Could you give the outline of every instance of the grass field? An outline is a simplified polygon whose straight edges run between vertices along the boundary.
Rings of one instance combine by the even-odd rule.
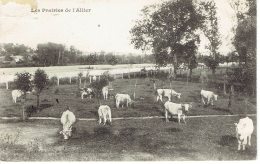
[[[29,120],[25,122],[15,121],[1,121],[0,126],[2,130],[0,143],[2,150],[0,156],[0,160],[14,161],[29,160],[45,161],[62,160],[72,160],[76,161],[87,160],[251,160],[256,159],[256,130],[252,137],[252,146],[245,152],[236,152],[237,142],[235,136],[235,128],[233,123],[239,120],[238,116],[232,117],[196,118],[188,118],[187,123],[178,125],[175,119],[166,124],[165,119],[129,120],[114,120],[112,126],[104,126],[98,125],[96,121],[78,121],[75,126],[76,130],[73,137],[69,141],[64,141],[58,133],[61,127],[59,121]],[[220,97],[213,107],[203,107],[200,103],[200,98],[199,94],[202,87],[200,83],[188,83],[181,81],[173,81],[172,88],[178,92],[183,93],[180,100],[174,99],[173,102],[193,102],[193,108],[188,112],[188,116],[199,115],[209,115],[244,114],[256,114],[256,97],[249,97],[248,105],[244,101],[245,95],[236,93],[234,106],[230,112],[227,108],[228,104],[228,95],[224,95],[219,88],[211,86],[203,88],[216,92]],[[31,116],[37,116],[60,117],[66,106],[68,105],[78,118],[97,118],[97,110],[99,105],[96,99],[92,99],[86,98],[82,101],[78,93],[77,85],[62,85],[58,86],[53,86],[43,91],[41,98],[41,111]],[[132,97],[134,90],[134,85],[137,80],[136,93],[136,99],[133,107],[121,109],[116,109],[112,98],[107,101],[102,100],[100,104],[105,104],[110,106],[112,110],[112,118],[122,117],[162,116],[164,115],[161,104],[155,102],[155,95],[153,89],[153,82],[148,78],[144,79],[117,79],[113,83],[114,92],[110,94],[123,93],[129,93]],[[21,103],[12,104],[11,90],[0,89],[0,116],[21,116]],[[156,83],[158,88],[170,88],[169,81],[158,81]],[[36,105],[36,96],[32,95],[27,95],[27,104]],[[253,118],[256,129],[256,117],[251,117]],[[54,99],[59,99],[59,105]]]

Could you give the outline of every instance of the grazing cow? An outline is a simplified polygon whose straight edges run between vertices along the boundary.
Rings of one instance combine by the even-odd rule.
[[[201,96],[201,100],[204,106],[205,104],[204,98],[205,99],[207,100],[206,106],[207,105],[211,104],[213,107],[213,102],[214,100],[217,101],[218,95],[214,94],[215,93],[211,91],[201,90],[201,94],[200,92]]]
[[[241,145],[242,145],[242,150],[245,150],[245,146],[247,145],[247,142],[250,147],[251,145],[251,136],[253,132],[254,128],[253,121],[249,117],[245,117],[245,118],[240,119],[238,123],[235,123],[236,129],[236,135],[238,142],[238,150],[240,150],[241,149]]]
[[[115,98],[116,102],[116,108],[118,109],[121,103],[122,105],[122,107],[123,109],[123,105],[126,103],[127,108],[132,102],[132,101],[129,95],[127,94],[116,94]]]
[[[23,94],[24,96],[24,92],[20,90],[13,90],[12,93],[12,98],[14,103],[16,103],[18,98],[20,98]]]
[[[191,104],[181,104],[173,103],[169,101],[168,101],[164,104],[165,110],[165,116],[166,122],[170,121],[168,119],[168,111],[170,115],[178,115],[178,123],[180,123],[181,117],[182,117],[185,124],[186,124],[185,117],[185,112],[188,112],[189,108],[193,107],[192,106]]]
[[[81,91],[81,99],[83,99],[85,95],[88,96],[90,96],[90,100],[91,98],[94,93],[92,89],[90,88],[86,88],[86,90]]]
[[[105,125],[107,120],[109,120],[110,124],[112,124],[111,114],[111,110],[109,106],[105,105],[101,105],[98,110],[99,120],[99,124],[101,124],[103,118],[103,124]]]
[[[166,98],[167,96],[169,101],[171,100],[171,96],[174,96],[178,98],[179,99],[180,99],[181,93],[177,93],[176,91],[169,89],[157,89],[157,103],[159,99],[162,101],[163,94]]]
[[[94,74],[93,79],[94,82],[95,80],[96,82],[97,78]]]
[[[108,90],[109,90],[108,86],[106,86],[102,88],[102,92],[104,100],[107,100],[108,98]]]
[[[74,114],[72,113],[74,112],[72,112],[67,109],[66,111],[62,113],[61,120],[61,122],[63,126],[63,130],[59,132],[61,133],[59,134],[63,134],[64,138],[65,139],[67,140],[70,136],[71,138],[72,132],[72,125],[76,122],[76,118]]]

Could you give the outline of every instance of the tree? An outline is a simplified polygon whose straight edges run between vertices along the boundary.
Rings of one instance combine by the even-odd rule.
[[[114,65],[118,64],[118,60],[116,56],[115,55],[111,55],[108,59],[109,60],[107,60],[110,65]]]
[[[22,117],[24,121],[25,117],[25,106],[26,96],[26,92],[30,91],[31,89],[31,83],[30,78],[31,80],[31,74],[27,72],[23,72],[25,73],[17,73],[16,75],[17,77],[14,82],[15,82],[15,84],[16,88],[22,91],[23,92],[24,100],[23,104],[22,105]]]
[[[160,4],[162,5],[145,7],[142,11],[143,15],[143,19],[137,21],[135,26],[130,31],[132,38],[131,43],[134,44],[135,48],[145,51],[148,49],[152,50],[157,65],[162,66],[170,63],[173,64],[175,73],[176,75],[179,62],[183,56],[183,51],[187,42],[198,39],[196,34],[195,36],[195,31],[201,26],[203,17],[197,11],[195,6],[191,0],[177,0],[175,1],[170,1]]]
[[[201,2],[200,12],[201,12],[205,20],[202,27],[203,31],[205,35],[209,41],[210,44],[206,47],[210,50],[211,54],[210,53],[211,58],[207,58],[211,60],[208,62],[206,62],[211,64],[207,65],[212,71],[213,76],[215,76],[215,71],[219,63],[219,55],[218,49],[220,45],[221,44],[219,31],[218,26],[218,19],[216,15],[216,5],[214,1],[207,1],[205,2]]]
[[[36,91],[37,99],[37,108],[39,108],[39,103],[40,95],[43,89],[47,86],[48,82],[48,76],[44,70],[38,69],[37,69],[34,75],[34,78],[33,83],[35,87]]]
[[[236,7],[237,11],[236,9],[237,14],[238,24],[235,30],[234,45],[238,53],[240,66],[239,66],[243,75],[242,78],[242,83],[246,85],[247,91],[248,91],[254,94],[256,86],[256,1],[254,0],[247,0],[246,3],[246,10],[244,7],[243,12],[237,9],[240,7]]]

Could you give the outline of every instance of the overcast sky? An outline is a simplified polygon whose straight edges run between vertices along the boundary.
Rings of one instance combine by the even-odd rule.
[[[28,4],[23,4],[9,3],[0,5],[0,43],[20,43],[35,48],[38,43],[52,42],[65,44],[67,46],[73,45],[77,48],[83,51],[99,51],[103,50],[109,52],[124,52],[141,53],[141,51],[134,49],[130,42],[130,36],[129,31],[134,24],[134,22],[140,15],[140,10],[146,5],[162,2],[159,0],[72,0],[38,0],[37,5],[41,12],[35,13],[31,13],[31,6]],[[231,43],[231,39],[233,35],[231,28],[236,24],[234,12],[228,3],[228,0],[216,0],[218,11],[219,23],[222,42],[220,50],[224,54],[233,50]],[[65,10],[67,8],[80,8],[91,9],[90,12],[75,13],[71,12],[68,13],[64,12],[60,13],[56,12],[50,13],[42,12],[43,8],[48,9],[56,8]],[[206,40],[202,40],[200,50],[202,53],[205,49]],[[35,0],[27,0],[31,2]]]

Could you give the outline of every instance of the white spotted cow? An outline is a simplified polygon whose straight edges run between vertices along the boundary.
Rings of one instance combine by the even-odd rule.
[[[11,94],[12,94],[12,98],[14,103],[16,103],[19,97],[20,98],[23,94],[24,96],[24,92],[20,90],[13,90]]]
[[[245,118],[240,119],[238,123],[235,123],[236,129],[236,135],[238,142],[238,150],[240,150],[242,145],[242,150],[245,150],[245,146],[248,144],[250,147],[251,145],[251,136],[253,132],[254,128],[253,121],[249,117],[245,117]]]
[[[110,107],[106,105],[101,105],[98,110],[99,120],[99,124],[101,124],[103,119],[103,123],[105,125],[108,119],[111,125],[112,124],[111,111]]]
[[[177,93],[177,92],[171,89],[157,89],[157,103],[160,98],[161,102],[162,100],[163,95],[168,98],[169,102],[171,100],[171,96],[174,96],[178,98],[179,99],[180,99],[181,93]]]
[[[106,86],[102,88],[102,92],[104,100],[107,100],[108,98],[108,90],[109,90],[108,86]]]
[[[181,118],[181,116],[183,120],[186,125],[185,116],[185,112],[187,112],[190,110],[188,109],[192,107],[192,105],[190,104],[179,104],[168,101],[164,104],[165,110],[165,116],[166,122],[170,121],[168,119],[168,112],[171,115],[177,115],[178,117],[178,123],[180,123]]]
[[[93,91],[91,88],[86,88],[86,90],[81,91],[81,100],[82,98],[83,100],[84,96],[89,96],[91,100],[91,98],[94,92]]]
[[[210,91],[202,90],[201,91],[200,95],[201,93],[201,100],[203,104],[203,105],[207,105],[211,104],[213,107],[213,102],[214,100],[217,101],[218,95],[217,96],[214,92]],[[205,102],[204,98],[205,99],[207,100],[206,104]]]
[[[70,136],[71,138],[72,132],[72,125],[76,122],[76,118],[73,112],[72,112],[68,110],[67,110],[63,112],[61,118],[61,122],[63,126],[63,130],[59,132],[61,133],[59,134],[63,134],[65,140],[69,139]]]
[[[126,94],[116,94],[115,98],[116,102],[116,107],[118,110],[121,103],[123,109],[124,104],[126,104],[127,108],[130,104],[131,106],[132,101],[130,97],[130,95]]]

